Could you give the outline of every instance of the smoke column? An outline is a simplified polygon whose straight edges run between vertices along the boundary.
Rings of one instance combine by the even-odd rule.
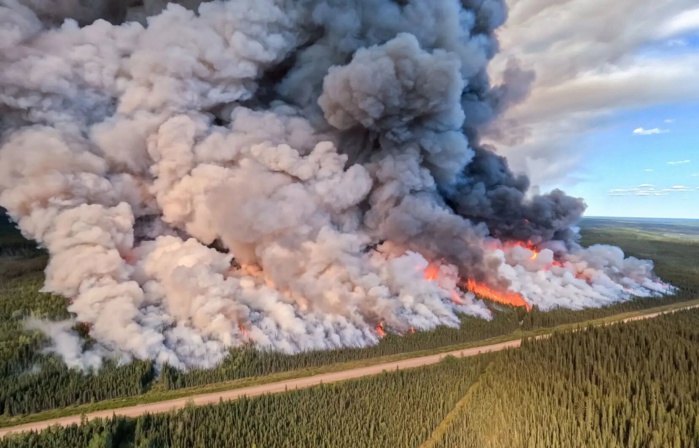
[[[584,203],[557,190],[545,195],[529,196],[527,177],[513,175],[504,159],[479,143],[479,131],[509,105],[524,99],[534,76],[511,61],[501,86],[490,85],[486,65],[499,49],[493,31],[507,19],[504,0],[234,0],[222,2],[96,1],[0,0],[0,202],[27,237],[35,240],[50,253],[44,290],[65,296],[76,321],[87,323],[96,344],[85,353],[70,323],[29,322],[53,339],[53,348],[71,367],[98,368],[104,358],[150,359],[182,368],[217,366],[230,348],[247,344],[287,352],[377,344],[384,328],[393,332],[459,325],[459,313],[489,318],[491,312],[467,287],[477,284],[481,295],[514,294],[528,306],[577,308],[600,306],[640,296],[657,296],[672,290],[654,276],[651,262],[627,258],[617,247],[580,248],[574,226],[584,212]]]

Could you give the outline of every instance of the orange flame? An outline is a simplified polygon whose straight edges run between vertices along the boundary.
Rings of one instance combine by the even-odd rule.
[[[434,281],[438,279],[439,269],[437,265],[433,265],[431,264],[425,268],[424,275],[425,280]]]
[[[531,305],[525,301],[523,297],[520,294],[512,292],[501,293],[485,285],[472,280],[468,280],[466,285],[468,290],[485,299],[499,303],[513,306],[524,307],[529,311],[531,309]]]
[[[590,283],[591,279],[591,276],[586,272],[577,272],[574,274],[577,279],[585,280],[583,281]]]
[[[536,260],[540,252],[537,248],[536,244],[531,241],[519,241],[515,242],[511,242],[503,243],[504,248],[521,247],[527,249],[533,253],[530,258],[530,260]]]
[[[409,330],[409,333],[415,333],[415,330],[413,326],[411,326]]]
[[[450,298],[451,302],[457,305],[463,305],[464,303],[463,301],[455,291],[453,291],[451,292],[451,296]]]
[[[381,339],[382,338],[386,335],[386,332],[384,328],[384,324],[385,323],[381,322],[375,327],[375,329]]]
[[[245,338],[249,338],[249,332],[244,328],[242,324],[239,324],[238,329],[239,327],[239,330],[243,335]]]

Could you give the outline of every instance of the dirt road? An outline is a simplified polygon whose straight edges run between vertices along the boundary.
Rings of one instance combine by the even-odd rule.
[[[381,364],[338,372],[322,374],[274,383],[188,397],[160,402],[91,413],[85,415],[89,419],[110,417],[114,415],[136,417],[146,413],[162,413],[182,408],[189,402],[199,405],[218,403],[220,399],[227,400],[234,400],[244,396],[251,397],[266,394],[282,392],[289,390],[306,388],[324,383],[324,384],[378,374],[384,371],[413,368],[437,363],[447,355],[468,357],[487,352],[502,350],[508,348],[520,346],[521,340],[515,340],[502,343],[416,358]],[[44,429],[54,425],[67,426],[82,421],[79,415],[32,423],[8,428],[0,428],[0,437],[10,433]]]
[[[218,403],[221,399],[225,401],[238,399],[243,396],[251,397],[297,389],[307,388],[313,386],[379,374],[383,371],[414,368],[437,363],[442,360],[445,356],[466,357],[474,356],[482,353],[498,351],[509,348],[515,348],[521,346],[521,340],[514,340],[497,344],[459,350],[433,355],[408,359],[338,372],[322,374],[279,382],[219,392],[198,395],[177,399],[90,413],[85,415],[87,419],[104,418],[114,415],[132,417],[137,417],[146,413],[164,413],[182,408],[189,402],[199,405]],[[67,426],[81,421],[81,415],[67,417],[26,424],[7,428],[0,428],[0,437],[13,433],[42,430],[54,425]],[[661,312],[624,319],[618,322],[626,322],[653,318],[668,312]],[[699,307],[696,305],[672,311],[677,311]]]

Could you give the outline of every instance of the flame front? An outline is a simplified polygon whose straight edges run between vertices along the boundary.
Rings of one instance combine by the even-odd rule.
[[[527,302],[524,299],[520,294],[513,292],[500,293],[484,284],[479,283],[469,279],[466,283],[467,289],[477,295],[485,299],[499,303],[519,307],[526,307],[527,311],[531,310],[531,305]]]
[[[424,277],[426,280],[433,281],[437,280],[439,275],[439,266],[434,264],[430,264],[425,268],[424,273]]]
[[[381,322],[375,327],[375,329],[381,339],[382,338],[386,335],[386,332],[384,328],[384,324],[385,323]]]
[[[535,244],[531,241],[526,241],[524,242],[517,242],[513,243],[510,247],[514,246],[518,246],[526,249],[532,252],[532,254],[530,258],[532,261],[537,259],[540,251],[537,249],[536,244]]]

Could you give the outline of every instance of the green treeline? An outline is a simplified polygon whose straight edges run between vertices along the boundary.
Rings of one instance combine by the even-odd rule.
[[[645,448],[680,448],[699,447],[699,310],[691,310],[653,319],[574,333],[558,334],[549,340],[529,342],[520,350],[504,353],[496,359],[471,392],[468,402],[438,446],[442,448],[556,447]]]
[[[102,447],[121,448],[170,447],[205,448],[232,447],[420,447],[439,428],[444,430],[436,446],[442,448],[659,447],[699,447],[699,310],[694,309],[652,319],[555,335],[546,339],[526,341],[522,348],[466,359],[448,358],[439,364],[406,371],[392,372],[349,382],[201,407],[189,407],[170,414],[93,421],[63,429],[13,436],[0,442],[0,448]],[[465,398],[455,418],[443,420],[461,399]]]
[[[662,298],[642,299],[613,305],[605,308],[578,310],[555,309],[544,313],[535,308],[528,314],[524,309],[491,305],[494,317],[491,321],[462,315],[460,328],[456,329],[441,327],[429,332],[420,332],[401,336],[389,334],[376,346],[361,348],[348,348],[329,351],[315,351],[292,355],[264,352],[252,349],[232,350],[230,354],[218,368],[185,372],[168,367],[164,368],[160,379],[165,389],[175,389],[198,386],[249,377],[365,359],[431,349],[477,341],[513,333],[518,330],[533,330],[586,321],[673,303],[689,300],[698,297],[682,290],[677,295]]]
[[[305,447],[418,447],[479,376],[491,358],[487,356],[463,360],[452,358],[430,368],[383,373],[374,377],[278,394],[202,407],[189,407],[171,414],[145,416],[134,420],[120,418],[89,423],[64,429],[53,429],[45,433],[10,438],[0,444],[3,448],[36,447],[157,447],[207,448],[258,447],[292,448]]]
[[[519,330],[531,330],[579,322],[696,298],[699,291],[699,282],[693,273],[699,263],[688,263],[688,259],[696,259],[697,245],[680,241],[639,239],[637,235],[619,231],[587,235],[585,243],[617,238],[620,242],[636,251],[645,250],[656,251],[658,260],[657,266],[664,278],[683,288],[676,296],[632,301],[604,308],[575,311],[559,309],[543,313],[535,309],[531,312],[498,305],[490,305],[494,317],[492,321],[463,316],[460,328],[455,329],[442,327],[429,332],[421,332],[401,336],[390,334],[374,347],[308,352],[290,356],[277,353],[266,353],[247,348],[233,350],[220,366],[214,369],[184,372],[165,366],[158,375],[151,361],[136,361],[123,367],[109,362],[97,373],[86,373],[66,367],[60,359],[45,351],[49,341],[38,331],[26,330],[25,321],[30,318],[57,320],[69,318],[64,298],[38,292],[43,285],[43,271],[47,258],[44,253],[22,237],[11,225],[0,217],[0,420],[75,405],[144,394],[150,391],[172,390],[276,373],[456,345],[514,333]]]
[[[96,374],[87,375],[78,370],[67,368],[61,359],[44,352],[46,345],[45,337],[38,331],[26,331],[24,320],[31,317],[38,318],[65,319],[69,317],[65,309],[65,299],[37,292],[42,287],[43,278],[40,272],[10,279],[0,278],[0,311],[0,416],[10,417],[16,415],[35,413],[44,410],[69,406],[78,403],[86,403],[144,393],[155,378],[155,371],[151,362],[138,361],[121,367],[109,362]]]

